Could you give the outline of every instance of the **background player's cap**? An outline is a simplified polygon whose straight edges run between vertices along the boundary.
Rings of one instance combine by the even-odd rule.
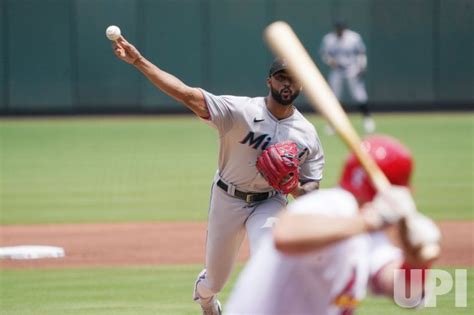
[[[273,62],[270,68],[269,73],[269,77],[278,72],[287,69],[287,65],[285,61],[279,58],[276,58]]]
[[[334,21],[333,24],[336,29],[343,29],[347,28],[347,23],[342,19],[338,19]]]

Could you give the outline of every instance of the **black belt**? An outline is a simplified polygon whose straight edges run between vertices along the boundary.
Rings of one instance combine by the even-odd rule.
[[[240,191],[236,189],[235,190],[233,196],[243,200],[249,203],[262,201],[267,199],[274,195],[274,192],[254,193],[249,193]],[[219,179],[217,182],[217,186],[224,190],[227,194],[228,192],[228,185],[221,180]]]

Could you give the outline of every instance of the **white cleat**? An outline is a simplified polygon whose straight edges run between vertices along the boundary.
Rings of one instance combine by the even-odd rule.
[[[205,306],[201,305],[203,315],[222,315],[222,308],[220,302],[215,298],[213,298],[212,302]]]
[[[372,133],[374,132],[376,127],[375,126],[375,121],[370,117],[366,117],[368,118],[364,118],[363,123],[364,129],[366,133]]]
[[[222,308],[220,303],[215,296],[210,297],[203,300],[199,295],[198,292],[198,284],[206,278],[207,272],[205,268],[198,276],[195,283],[193,295],[193,299],[201,305],[203,315],[221,315],[222,313]],[[207,300],[211,301],[207,303],[203,302],[205,301]],[[206,304],[201,304],[204,303]]]

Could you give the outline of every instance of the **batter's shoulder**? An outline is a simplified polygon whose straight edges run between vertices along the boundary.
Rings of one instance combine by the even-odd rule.
[[[298,198],[287,206],[289,211],[297,213],[310,213],[334,216],[339,216],[344,217],[356,215],[358,210],[357,202],[352,194],[345,190],[339,187],[335,187],[333,188],[327,188],[314,191]]]

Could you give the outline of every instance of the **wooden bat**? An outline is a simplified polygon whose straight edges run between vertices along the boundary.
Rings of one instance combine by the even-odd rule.
[[[383,191],[390,187],[390,183],[384,174],[373,159],[363,147],[362,142],[347,116],[341,105],[324,78],[296,35],[288,24],[281,21],[270,24],[264,31],[264,37],[269,46],[277,56],[285,60],[288,66],[289,71],[301,84],[312,106],[325,117],[343,140],[354,153],[364,168],[375,187],[379,191]],[[424,246],[421,251],[422,257],[428,260],[435,257],[439,254],[439,246],[436,244]]]

